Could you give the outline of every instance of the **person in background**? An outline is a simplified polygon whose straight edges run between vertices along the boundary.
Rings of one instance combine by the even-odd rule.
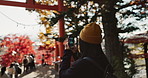
[[[31,65],[31,69],[35,69],[36,68],[35,65],[35,58],[34,60],[35,56],[32,54],[30,54],[31,59],[32,57]]]
[[[71,63],[71,56],[74,56],[76,59],[76,55],[77,55],[74,50],[69,48],[70,47],[66,47],[66,50],[64,52],[64,57],[63,55],[60,69],[59,74],[59,78],[105,78],[104,76],[104,72],[100,70],[98,70],[96,66],[92,65],[92,63],[85,59],[82,58],[87,57],[88,57],[94,60],[95,61],[105,70],[105,67],[109,64],[109,60],[108,62],[107,58],[103,52],[101,47],[102,37],[101,32],[102,34],[101,29],[99,25],[95,23],[89,23],[91,24],[87,24],[81,31],[79,36],[80,36],[79,42],[79,46],[80,56],[81,54],[80,58],[79,58],[72,63],[72,66]]]
[[[5,74],[6,68],[4,65],[1,69],[1,77]]]
[[[28,63],[27,56],[25,55],[23,60],[24,72],[27,72],[28,68]]]
[[[13,65],[12,63],[8,69],[8,74],[9,78],[13,78],[13,74],[15,73],[14,67],[14,63]]]
[[[8,78],[8,75],[6,73],[7,67],[6,66],[2,66],[1,70],[0,74],[1,72],[0,77],[1,78]]]
[[[22,69],[20,67],[19,63],[16,61],[14,61],[14,68],[15,72],[14,75],[15,73],[15,78],[18,78],[18,75],[22,73]]]
[[[28,53],[27,58],[28,63],[27,66],[29,71],[32,71],[33,68],[32,63],[34,61],[32,56],[29,54]]]
[[[42,61],[42,65],[43,67],[46,63],[45,62],[45,56],[46,55],[42,54],[42,58],[41,63]]]

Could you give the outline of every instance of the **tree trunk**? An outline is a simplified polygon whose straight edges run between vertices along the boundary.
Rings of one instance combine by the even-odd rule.
[[[115,1],[108,1],[107,3],[107,0],[104,4],[103,3],[101,7],[102,19],[103,27],[105,35],[105,47],[106,53],[108,57],[109,60],[113,66],[115,71],[115,75],[116,74],[118,78],[128,78],[127,75],[124,70],[123,57],[123,53],[121,48],[122,48],[120,43],[119,41],[117,27],[117,19],[115,15],[116,13],[114,6],[115,5]]]

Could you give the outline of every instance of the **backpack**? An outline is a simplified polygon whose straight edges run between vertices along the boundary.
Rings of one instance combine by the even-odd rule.
[[[24,65],[27,65],[28,64],[28,60],[26,59],[24,59],[23,62]]]
[[[105,69],[105,71],[98,63],[97,65],[97,61],[96,63],[92,58],[88,57],[84,57],[82,58],[90,62],[100,70],[103,72],[104,72],[104,78],[118,78],[111,72],[109,72],[110,68],[110,64],[107,65]]]
[[[16,66],[15,65],[16,71],[18,74],[21,74],[22,71],[20,67]]]
[[[18,74],[21,74],[22,70],[18,67]]]
[[[33,60],[33,58],[29,56],[27,57],[28,63],[31,63]]]

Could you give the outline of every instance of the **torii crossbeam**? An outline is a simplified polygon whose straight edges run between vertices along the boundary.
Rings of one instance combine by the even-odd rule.
[[[33,1],[35,0],[27,0],[26,4],[25,2],[20,2],[10,1],[4,0],[0,0],[0,5],[12,6],[21,7],[32,8],[36,9],[40,9],[53,10],[58,10],[58,6],[60,5],[56,5],[52,6],[46,5],[37,4]],[[66,7],[62,8],[65,10],[66,10]]]

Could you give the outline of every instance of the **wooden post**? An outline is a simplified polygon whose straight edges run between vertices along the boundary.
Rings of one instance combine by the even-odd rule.
[[[145,78],[148,78],[148,58],[146,57],[145,57],[146,69],[146,75],[147,77]],[[144,54],[147,54],[147,47],[148,43],[144,43]]]
[[[56,39],[55,42],[55,47],[54,58],[55,66],[55,70],[58,71],[59,69],[58,63],[57,60],[58,62],[59,50],[58,45]]]
[[[59,22],[59,38],[62,38],[60,39],[64,38],[65,31],[64,24],[64,17],[60,19]],[[60,57],[62,57],[64,52],[63,53],[64,49],[63,41],[60,41],[59,44],[59,49]],[[58,0],[58,11],[62,12],[64,8],[63,4],[63,0]]]

